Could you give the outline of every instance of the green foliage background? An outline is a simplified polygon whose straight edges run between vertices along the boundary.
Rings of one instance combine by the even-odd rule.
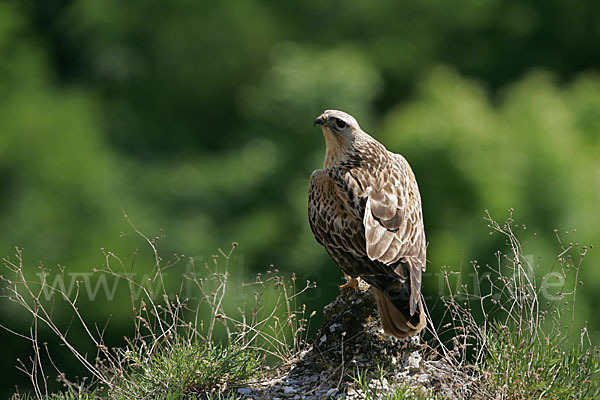
[[[490,237],[481,219],[485,208],[500,219],[514,206],[518,220],[539,236],[531,246],[535,260],[550,270],[557,250],[553,230],[568,231],[577,228],[576,239],[592,244],[599,241],[598,208],[600,197],[600,31],[598,2],[481,0],[395,2],[271,2],[139,1],[5,0],[0,2],[0,247],[2,255],[14,254],[14,246],[24,247],[26,267],[34,278],[40,262],[56,271],[58,263],[68,272],[88,272],[104,263],[103,247],[127,259],[144,244],[132,235],[121,213],[123,209],[143,232],[164,237],[160,245],[164,254],[183,253],[201,260],[237,241],[235,267],[241,279],[272,265],[321,285],[307,301],[317,311],[334,297],[341,273],[311,235],[306,216],[307,179],[322,163],[325,142],[311,121],[325,108],[342,109],[356,116],[364,130],[409,160],[417,176],[422,193],[429,246],[427,296],[439,296],[437,273],[441,265],[466,266],[471,259],[491,263],[500,244]],[[589,253],[580,279],[586,282],[577,298],[578,321],[588,320],[591,337],[598,337],[600,321],[593,310],[598,297],[594,288],[600,281],[597,255]],[[99,297],[83,306],[101,325],[112,315],[107,341],[117,344],[130,327],[130,309],[117,300],[104,301]],[[3,394],[27,387],[26,377],[14,369],[14,360],[30,353],[29,343],[2,332],[4,360],[1,366]],[[27,331],[31,319],[4,300],[0,304],[0,323]],[[135,269],[141,274],[152,270],[151,254],[140,254]],[[178,288],[181,275],[172,274],[172,284]]]

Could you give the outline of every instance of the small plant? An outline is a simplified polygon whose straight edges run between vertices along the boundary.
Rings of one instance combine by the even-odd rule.
[[[95,272],[126,280],[129,291],[135,334],[127,339],[128,348],[109,348],[103,341],[103,331],[89,325],[78,307],[80,292],[79,284],[75,293],[67,293],[61,287],[53,286],[44,278],[39,284],[28,281],[23,271],[22,251],[17,248],[16,261],[4,258],[4,267],[11,277],[1,276],[6,284],[5,297],[23,307],[34,318],[29,335],[18,334],[31,342],[34,351],[30,366],[21,361],[19,368],[30,377],[36,399],[85,399],[89,398],[128,399],[152,398],[161,399],[228,398],[227,389],[267,374],[271,367],[287,363],[306,346],[306,338],[310,317],[306,315],[306,307],[297,304],[298,296],[315,285],[308,282],[301,290],[296,290],[297,277],[293,274],[289,283],[272,267],[263,277],[260,273],[253,282],[236,287],[231,284],[228,268],[236,242],[228,253],[220,251],[202,266],[189,258],[185,277],[199,295],[195,301],[168,292],[163,272],[181,263],[186,258],[177,255],[166,261],[159,256],[157,245],[158,238],[149,239],[130,222],[132,231],[144,238],[154,254],[155,263],[152,280],[159,293],[155,293],[145,283],[133,280],[133,262],[129,269],[113,252],[105,251],[105,266]],[[44,351],[38,333],[40,325],[46,325],[87,370],[92,378],[81,383],[70,382]],[[92,361],[68,339],[67,334],[54,320],[52,307],[44,297],[48,292],[61,297],[71,309],[76,320],[98,351]],[[48,393],[47,362],[55,368],[60,379],[67,389],[64,394],[54,395]],[[226,298],[233,290],[237,306],[231,310],[226,307]],[[141,300],[136,301],[134,293],[141,294]],[[246,300],[248,306],[239,306]]]
[[[153,354],[149,357],[145,354],[140,355],[133,351],[125,352],[125,358],[129,359],[130,377],[115,383],[120,387],[114,392],[129,393],[131,398],[148,398],[161,397],[170,398],[192,393],[200,393],[221,392],[230,384],[240,384],[255,376],[262,365],[262,355],[252,349],[239,348],[231,344],[221,345],[208,342],[192,345],[178,340],[174,340],[166,346],[162,346]]]
[[[579,271],[589,247],[571,243],[565,246],[558,237],[561,249],[556,259],[561,276],[573,278],[565,280],[564,286],[559,293],[561,301],[541,304],[543,288],[536,279],[539,270],[525,254],[514,229],[522,227],[514,223],[511,210],[510,216],[503,225],[499,225],[487,212],[485,217],[492,234],[501,234],[509,250],[505,253],[498,251],[496,255],[497,265],[481,267],[477,262],[472,263],[476,282],[483,283],[480,287],[470,289],[464,284],[460,284],[460,274],[447,268],[443,269],[449,295],[443,299],[450,322],[444,323],[438,330],[439,334],[452,334],[451,344],[446,346],[435,331],[434,336],[438,343],[429,350],[435,355],[440,355],[458,370],[463,371],[479,384],[472,390],[488,398],[518,399],[541,398],[558,398],[591,399],[600,397],[600,352],[590,342],[585,327],[573,338],[574,317],[569,318],[568,312],[574,313]],[[456,286],[452,285],[453,277],[458,277]],[[564,308],[570,304],[567,300],[571,301],[572,308]],[[565,329],[565,325],[570,325],[572,329]]]
[[[79,288],[71,294],[46,280],[34,285],[24,277],[22,252],[17,249],[16,262],[4,259],[4,268],[13,276],[1,278],[7,283],[7,297],[27,310],[34,318],[29,334],[16,333],[32,342],[33,354],[30,364],[21,361],[18,367],[30,377],[34,390],[32,395],[15,395],[13,399],[182,399],[234,399],[236,386],[269,379],[294,364],[307,348],[307,331],[314,312],[307,316],[306,307],[298,303],[299,296],[315,284],[308,282],[297,290],[295,274],[287,281],[272,267],[251,282],[235,285],[229,272],[229,263],[236,245],[228,252],[221,251],[206,263],[199,264],[193,259],[188,260],[185,279],[199,295],[197,300],[186,299],[167,291],[163,273],[186,259],[178,255],[166,261],[159,256],[155,239],[148,239],[132,225],[132,231],[142,236],[153,251],[155,264],[152,279],[159,293],[132,278],[133,265],[128,269],[116,255],[105,251],[105,265],[98,272],[124,279],[128,285],[134,328],[125,348],[108,348],[103,339],[103,330],[91,327],[78,310]],[[442,268],[448,295],[442,298],[445,314],[437,329],[431,329],[433,337],[426,346],[422,362],[427,363],[431,381],[426,389],[414,380],[398,381],[402,375],[381,368],[375,373],[358,369],[349,375],[354,383],[347,387],[346,398],[402,400],[407,399],[587,399],[600,398],[600,351],[592,345],[585,326],[580,331],[574,327],[574,314],[581,263],[591,247],[559,241],[561,247],[552,271],[565,279],[554,301],[543,301],[549,296],[540,280],[540,268],[526,255],[514,229],[526,229],[514,223],[511,215],[501,226],[487,214],[485,218],[493,234],[502,237],[507,250],[496,252],[496,264],[483,266],[473,261],[471,276],[480,286],[470,287],[461,282],[464,273]],[[98,351],[92,360],[67,339],[67,332],[56,323],[44,296],[48,292],[62,297]],[[46,325],[89,372],[91,379],[72,384],[53,362],[37,332],[41,325]],[[49,394],[46,370],[49,364],[55,368],[67,391],[61,394]],[[234,307],[228,299],[232,289],[236,291]],[[143,294],[137,302],[133,293]],[[340,388],[340,377],[333,386]]]
[[[72,388],[68,388],[65,392],[61,393],[57,393],[44,396],[45,400],[93,400],[97,398],[93,393],[89,393],[85,391],[77,391]],[[37,397],[31,394],[19,395],[17,392],[10,400],[33,400],[37,398]]]
[[[351,376],[356,386],[353,390],[356,394],[356,398],[367,400],[433,400],[442,399],[423,388],[417,388],[404,384],[395,383],[392,379],[388,379],[385,369],[379,368],[375,376],[371,376],[366,370],[358,370]]]
[[[600,371],[600,358],[597,350],[587,346],[568,347],[565,336],[539,333],[539,337],[535,338],[512,331],[507,326],[497,326],[489,337],[487,355],[482,367],[488,384],[509,398],[558,398],[562,399],[573,398],[594,399],[600,397],[600,392],[596,374]]]

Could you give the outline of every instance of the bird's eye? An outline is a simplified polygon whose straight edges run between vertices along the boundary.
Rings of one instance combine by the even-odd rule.
[[[335,123],[337,127],[337,128],[342,129],[346,127],[347,125],[344,121],[340,119],[336,119]]]

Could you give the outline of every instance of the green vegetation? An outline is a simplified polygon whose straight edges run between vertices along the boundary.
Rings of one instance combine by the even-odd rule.
[[[131,371],[129,378],[115,384],[120,387],[111,390],[119,394],[121,398],[139,399],[144,398],[178,398],[194,392],[205,393],[228,384],[242,384],[250,378],[259,374],[262,361],[260,354],[255,350],[247,348],[236,348],[235,344],[217,345],[210,343],[189,344],[179,340],[157,349],[155,353],[150,356],[137,354],[138,349],[134,349],[126,353],[125,357],[129,359]]]
[[[93,322],[93,316],[80,312],[79,305],[85,296],[85,285],[78,285],[78,290],[70,294],[63,284],[53,284],[51,280],[29,281],[25,275],[22,252],[18,251],[15,261],[5,257],[2,278],[6,284],[9,299],[32,317],[33,323],[29,335],[21,337],[29,341],[35,354],[29,361],[20,361],[19,369],[30,378],[36,398],[74,398],[141,399],[190,399],[227,396],[227,390],[250,380],[268,376],[270,368],[284,366],[306,347],[309,322],[314,315],[306,316],[306,306],[298,303],[299,296],[316,285],[309,282],[297,290],[295,274],[287,280],[276,270],[269,270],[246,283],[232,281],[229,270],[236,242],[228,253],[221,251],[208,262],[198,264],[192,259],[182,266],[184,257],[179,255],[163,260],[157,249],[160,238],[148,238],[130,222],[131,229],[144,239],[155,260],[154,276],[149,279],[160,283],[150,287],[130,274],[119,272],[124,266],[117,255],[108,252],[104,268],[95,273],[124,280],[130,303],[126,303],[132,317],[133,334],[125,338],[126,346],[109,348],[105,343],[106,328],[100,330]],[[84,369],[85,377],[73,382],[54,361],[54,356],[40,340],[40,335],[47,327]],[[162,285],[168,272],[184,266],[186,280],[200,296],[194,299],[184,298],[184,290],[174,296]],[[54,306],[60,299],[66,303],[73,321],[65,328],[54,315]],[[49,394],[48,367],[54,368],[59,380],[68,390],[62,395]],[[91,358],[83,352],[88,344],[81,341],[82,337],[96,348],[96,358]],[[73,341],[71,332],[79,330],[83,333]]]
[[[145,289],[141,300],[134,299],[136,280],[128,279],[135,331],[122,348],[108,348],[104,343],[104,332],[91,326],[86,315],[79,312],[78,295],[68,296],[61,288],[53,287],[54,295],[63,297],[68,303],[76,322],[65,331],[56,324],[48,307],[53,302],[43,299],[44,286],[34,288],[24,277],[21,253],[16,263],[5,258],[5,267],[14,277],[6,280],[13,301],[32,315],[34,322],[28,339],[34,350],[34,359],[19,364],[34,386],[35,399],[168,399],[241,398],[236,388],[267,381],[293,366],[308,347],[307,332],[313,313],[306,317],[307,307],[298,300],[315,286],[309,282],[300,290],[296,290],[296,275],[286,280],[275,271],[257,275],[255,281],[235,287],[228,271],[235,244],[229,253],[221,252],[199,268],[189,268],[187,277],[202,295],[197,301],[171,296],[162,288],[157,295]],[[492,234],[505,238],[505,247],[496,253],[497,264],[482,266],[474,262],[471,270],[460,272],[444,269],[444,281],[450,295],[444,298],[444,317],[430,333],[421,352],[425,363],[432,362],[433,378],[440,383],[439,387],[425,387],[410,380],[398,381],[396,370],[380,368],[376,371],[356,369],[347,373],[347,396],[352,398],[401,400],[407,399],[502,398],[511,399],[552,398],[594,399],[600,397],[600,350],[591,343],[587,328],[578,330],[572,324],[580,281],[564,281],[552,294],[540,282],[539,268],[531,263],[516,231],[524,229],[510,217],[500,226],[489,214],[485,217]],[[73,382],[54,363],[52,354],[42,352],[39,333],[44,326],[48,326],[87,371],[86,378]],[[557,259],[557,269],[578,276],[588,249],[569,244],[561,247]],[[132,225],[155,254],[157,279],[162,282],[165,271],[175,267],[183,257],[163,260],[157,250],[157,240],[145,237]],[[80,351],[84,346],[69,339],[68,332],[80,324],[98,350],[94,362]],[[49,394],[46,369],[50,365],[55,368],[61,382],[68,389],[62,394]],[[475,275],[478,287],[464,285],[465,275]],[[117,274],[109,261],[102,273]],[[224,329],[226,340],[219,340],[218,329]],[[552,295],[560,296],[560,301],[548,302]],[[34,398],[26,394],[12,398]],[[114,253],[109,258],[120,260]]]
[[[532,263],[518,237],[524,227],[515,223],[512,216],[500,226],[488,213],[486,218],[492,233],[505,239],[505,249],[496,253],[497,264],[482,266],[474,261],[472,270],[460,272],[445,269],[445,281],[450,293],[444,300],[446,315],[428,344],[424,357],[440,358],[450,363],[456,371],[453,377],[444,377],[441,371],[435,378],[454,387],[452,398],[464,398],[547,399],[597,399],[600,395],[600,349],[592,344],[587,327],[578,330],[573,324],[578,288],[583,283],[578,281],[564,282],[556,289],[561,301],[548,301],[551,296],[541,282],[540,268]],[[402,384],[395,384],[387,371],[381,369],[376,376],[368,376],[360,370],[354,377],[364,399],[448,398],[448,393],[436,393]],[[562,246],[557,257],[557,269],[577,276],[588,249],[571,243]],[[480,285],[474,290],[465,284],[465,273],[471,277],[473,273]],[[440,338],[445,336],[451,339],[444,341]]]
[[[532,335],[516,332],[510,327],[498,326],[487,340],[488,344],[487,355],[482,370],[489,374],[488,379],[493,388],[501,388],[501,392],[508,398],[562,398],[577,398],[592,399],[600,397],[600,386],[599,382],[600,362],[599,350],[583,344],[573,348],[566,346],[565,337],[559,332],[553,332],[556,336],[545,335],[540,329]]]
[[[470,259],[483,266],[495,263],[494,252],[503,245],[502,239],[488,238],[478,221],[484,209],[498,216],[511,206],[536,238],[527,240],[528,256],[543,277],[552,272],[555,281],[576,279],[555,268],[553,229],[569,233],[566,243],[596,244],[600,238],[596,215],[599,202],[600,104],[599,2],[517,2],[512,0],[407,2],[384,0],[374,5],[361,2],[285,3],[150,1],[145,2],[45,0],[7,0],[0,3],[0,256],[13,255],[15,247],[24,248],[24,278],[33,283],[45,272],[50,286],[63,281],[66,289],[99,288],[94,298],[79,298],[79,309],[95,327],[110,323],[104,334],[106,346],[123,348],[123,335],[132,333],[130,297],[119,283],[112,298],[112,275],[91,275],[118,253],[124,266],[112,271],[125,286],[129,274],[139,283],[135,293],[159,286],[170,294],[180,293],[183,280],[186,298],[198,295],[183,277],[189,259],[203,266],[214,250],[240,242],[230,265],[236,285],[253,279],[258,272],[277,268],[320,283],[319,293],[305,298],[308,310],[318,310],[335,296],[341,273],[311,235],[306,216],[306,187],[311,172],[322,164],[325,143],[311,122],[325,108],[339,108],[355,115],[363,128],[392,150],[404,154],[415,170],[424,203],[429,265],[423,288],[435,322],[443,318],[445,309],[434,304],[444,293],[442,265],[463,270]],[[591,251],[577,279],[582,281],[570,326],[575,333],[586,327],[591,341],[598,345],[600,322],[596,315],[596,288],[600,282],[598,256]],[[15,365],[33,355],[30,341],[1,330],[5,361],[0,364],[0,397],[9,397],[17,384],[22,391],[32,390],[32,382]],[[187,251],[183,263],[165,271],[163,282],[143,279],[155,276],[154,254],[134,251],[146,245],[120,216],[123,209],[159,238],[161,255]],[[32,319],[7,298],[0,299],[1,323],[28,337]],[[59,341],[48,340],[48,349],[68,376],[83,376],[86,372]],[[48,310],[63,333],[71,323],[68,301],[58,298]],[[69,337],[84,344],[87,332],[73,327]],[[227,341],[227,331],[217,324],[214,340]],[[92,355],[98,349],[91,343],[80,351]],[[201,307],[202,319],[208,320],[209,311]],[[576,335],[570,336],[572,346],[581,342]],[[318,326],[322,315],[318,313],[312,326]],[[51,378],[49,387],[60,388]]]
[[[511,399],[554,398],[592,399],[600,396],[600,349],[592,344],[587,327],[579,328],[574,324],[579,288],[584,282],[577,280],[589,247],[576,243],[560,244],[560,251],[556,258],[555,270],[574,279],[566,280],[555,286],[556,292],[550,294],[544,282],[543,270],[531,260],[520,241],[528,237],[523,234],[524,226],[516,223],[511,215],[501,226],[487,214],[486,219],[492,234],[498,235],[506,240],[506,250],[497,254],[497,265],[483,268],[475,262],[474,267],[479,282],[488,281],[487,291],[471,296],[462,286],[446,301],[454,322],[455,338],[465,338],[458,348],[462,348],[480,370],[480,379],[491,388],[491,394]],[[484,323],[478,322],[476,308],[483,316]],[[461,304],[460,298],[468,300]]]

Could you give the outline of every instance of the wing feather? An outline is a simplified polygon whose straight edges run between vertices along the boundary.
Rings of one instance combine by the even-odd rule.
[[[337,185],[325,170],[317,170],[312,174],[309,186],[309,220],[312,231],[318,242],[324,246],[337,264],[347,273],[353,276],[357,276],[360,262],[365,256],[366,243],[361,219],[357,217],[358,209],[339,196]]]
[[[422,273],[425,269],[426,245],[424,233],[420,198],[416,180],[409,165],[402,156],[387,152],[383,147],[376,147],[372,156],[377,162],[366,163],[356,168],[317,170],[312,174],[309,189],[309,221],[315,236],[344,271],[353,276],[372,276],[385,282],[400,281],[410,286],[410,300],[409,308],[412,315],[420,305],[420,294]]]
[[[418,306],[421,286],[422,273],[425,269],[426,249],[420,198],[416,180],[413,173],[405,159],[401,156],[388,153],[387,163],[380,165],[378,169],[364,169],[361,181],[368,194],[363,221],[365,231],[367,254],[371,260],[379,261],[387,265],[400,264],[391,273],[401,276],[410,277],[410,313],[414,313]]]

